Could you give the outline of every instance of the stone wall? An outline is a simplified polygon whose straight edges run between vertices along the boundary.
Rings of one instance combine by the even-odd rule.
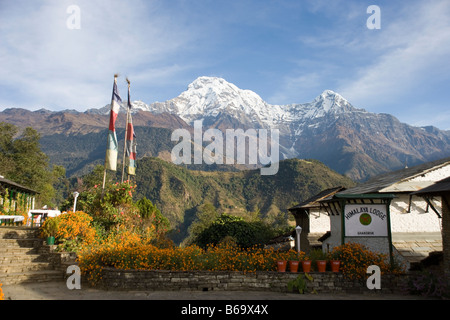
[[[263,291],[288,292],[288,282],[295,279],[303,273],[279,272],[263,272],[249,273],[230,271],[213,272],[209,271],[162,271],[132,270],[121,270],[105,267],[98,287],[108,290],[144,290],[148,291],[157,290],[178,291],[182,290],[193,291],[209,291],[213,290],[242,291]],[[382,276],[381,281],[381,290],[368,290],[365,281],[352,281],[345,279],[341,273],[324,272],[326,273],[312,272],[313,281],[308,281],[307,293],[313,290],[319,294],[324,293],[402,293],[402,284],[406,279],[405,275],[394,276],[390,275]]]

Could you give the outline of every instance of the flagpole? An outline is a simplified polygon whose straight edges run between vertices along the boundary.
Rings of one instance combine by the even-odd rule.
[[[130,110],[129,106],[130,92],[130,82],[128,78],[126,78],[126,80],[128,84],[128,102],[127,107],[126,124],[125,135],[124,144],[123,163],[121,182],[123,183],[124,179],[125,164],[126,158],[127,141],[128,127],[129,114]]]

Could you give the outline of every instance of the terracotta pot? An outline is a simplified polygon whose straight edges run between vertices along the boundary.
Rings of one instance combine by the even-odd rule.
[[[298,261],[289,261],[289,267],[291,272],[298,272],[299,263],[301,262]]]
[[[340,265],[340,261],[338,260],[332,260],[330,261],[331,267],[331,271],[334,272],[339,272]]]
[[[277,271],[280,272],[285,272],[286,270],[287,261],[277,261]]]
[[[302,261],[302,267],[304,272],[309,273],[311,270],[311,260],[304,260],[306,261]]]
[[[318,260],[317,263],[317,267],[319,272],[325,272],[326,270],[326,260]]]

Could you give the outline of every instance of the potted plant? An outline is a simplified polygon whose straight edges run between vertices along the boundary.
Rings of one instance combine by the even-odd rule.
[[[327,255],[320,249],[312,249],[310,253],[311,258],[315,263],[319,272],[324,272],[326,271]]]
[[[55,237],[58,230],[58,224],[59,220],[56,218],[48,218],[41,227],[42,236],[46,239],[46,243],[49,245],[53,245],[55,242]]]
[[[285,272],[286,270],[287,261],[285,260],[281,260],[277,261],[277,271],[280,272]]]
[[[339,272],[340,264],[339,256],[339,252],[335,251],[334,251],[330,253],[329,252],[328,258],[330,261],[331,271],[334,272]]]
[[[293,252],[290,252],[288,257],[289,261],[289,268],[291,272],[298,272],[298,268],[300,264],[301,257],[304,253],[300,252],[302,253],[295,252],[291,251]]]
[[[289,267],[291,272],[298,272],[298,268],[300,263],[300,261],[296,260],[290,260],[289,263]]]
[[[308,273],[311,271],[311,266],[312,262],[308,256],[305,256],[301,263],[302,263],[302,266],[303,272]]]
[[[340,265],[340,261],[338,260],[330,260],[331,271],[334,272],[339,272]]]

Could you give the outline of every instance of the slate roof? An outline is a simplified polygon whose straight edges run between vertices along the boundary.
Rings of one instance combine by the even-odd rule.
[[[318,194],[300,203],[293,207],[288,209],[290,211],[294,211],[297,209],[303,209],[315,207],[320,207],[320,205],[319,201],[320,201],[337,193],[341,191],[345,190],[345,188],[341,186],[338,187],[330,188],[322,191]]]
[[[0,185],[4,185],[7,188],[18,190],[22,192],[33,194],[38,194],[39,192],[21,185],[5,178],[0,176]]]
[[[413,193],[415,195],[436,194],[448,192],[450,192],[450,177],[444,178],[446,179],[441,180],[426,188],[425,188]]]
[[[355,194],[376,193],[381,192],[388,187],[392,187],[393,190],[387,191],[391,194],[393,191],[400,192],[410,192],[419,190],[429,186],[431,182],[427,182],[427,184],[407,181],[415,177],[450,164],[450,157],[446,158],[426,163],[412,167],[399,170],[387,173],[377,176],[358,186],[339,192],[341,194]],[[393,186],[397,183],[399,187]]]

